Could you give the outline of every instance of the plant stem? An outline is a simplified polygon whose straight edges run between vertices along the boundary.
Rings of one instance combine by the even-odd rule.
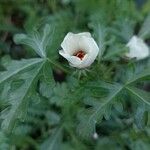
[[[58,63],[57,62],[53,62],[50,58],[47,58],[48,61],[55,66],[61,70],[66,73],[70,73],[68,70],[63,67]]]

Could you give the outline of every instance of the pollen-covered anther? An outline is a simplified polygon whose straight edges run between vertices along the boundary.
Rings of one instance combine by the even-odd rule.
[[[80,50],[75,53],[73,55],[81,59],[81,61],[84,57],[86,53],[84,51]]]

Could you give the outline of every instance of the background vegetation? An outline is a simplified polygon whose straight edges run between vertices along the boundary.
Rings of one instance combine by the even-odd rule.
[[[127,51],[126,44],[130,39],[135,34],[144,39],[147,44],[150,44],[150,1],[148,0],[144,3],[139,5],[133,0],[0,0],[0,100],[0,122],[1,126],[0,133],[0,150],[79,150],[101,150],[105,149],[110,150],[149,150],[150,144],[150,115],[149,111],[150,103],[150,58],[139,61],[125,59],[123,54]],[[88,70],[78,70],[71,68],[66,60],[59,56],[60,45],[66,33],[71,31],[76,33],[87,31],[92,33],[101,51],[101,54]]]

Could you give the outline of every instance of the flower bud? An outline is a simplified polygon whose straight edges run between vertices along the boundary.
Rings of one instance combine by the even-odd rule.
[[[126,46],[129,48],[129,52],[125,54],[128,58],[136,58],[138,60],[144,59],[144,58],[148,57],[150,53],[148,45],[140,38],[136,36],[133,36],[127,44]]]

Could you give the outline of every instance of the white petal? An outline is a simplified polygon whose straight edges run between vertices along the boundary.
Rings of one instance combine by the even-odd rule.
[[[129,52],[127,53],[126,54],[127,57],[132,58],[136,58],[138,60],[143,59],[149,56],[150,54],[149,48],[148,47],[144,41],[140,38],[136,37],[138,36],[133,36],[127,44],[126,46],[129,47]]]
[[[82,68],[88,67],[89,66],[93,63],[97,56],[99,52],[99,49],[96,43],[93,38],[82,37],[80,44],[81,47],[86,49],[87,51],[88,49],[88,52],[86,56],[85,55],[82,61],[82,62],[79,67]]]
[[[73,54],[76,49],[78,49],[78,37],[77,39],[75,35],[74,37],[74,34],[70,32],[65,36],[65,37],[62,43],[61,42],[61,46],[65,52],[71,55]]]
[[[81,62],[80,58],[73,56],[71,56],[63,51],[64,50],[60,50],[59,53],[61,55],[68,60],[71,66],[75,66],[75,67],[81,64]]]
[[[76,34],[69,32],[65,37],[62,43],[61,42],[61,47],[62,47],[64,51],[72,55],[75,51],[79,49],[80,38],[84,36],[87,37],[91,37],[91,34],[88,32],[84,32]]]
[[[91,34],[88,32],[84,32],[76,34],[78,36],[82,36],[91,37]]]

